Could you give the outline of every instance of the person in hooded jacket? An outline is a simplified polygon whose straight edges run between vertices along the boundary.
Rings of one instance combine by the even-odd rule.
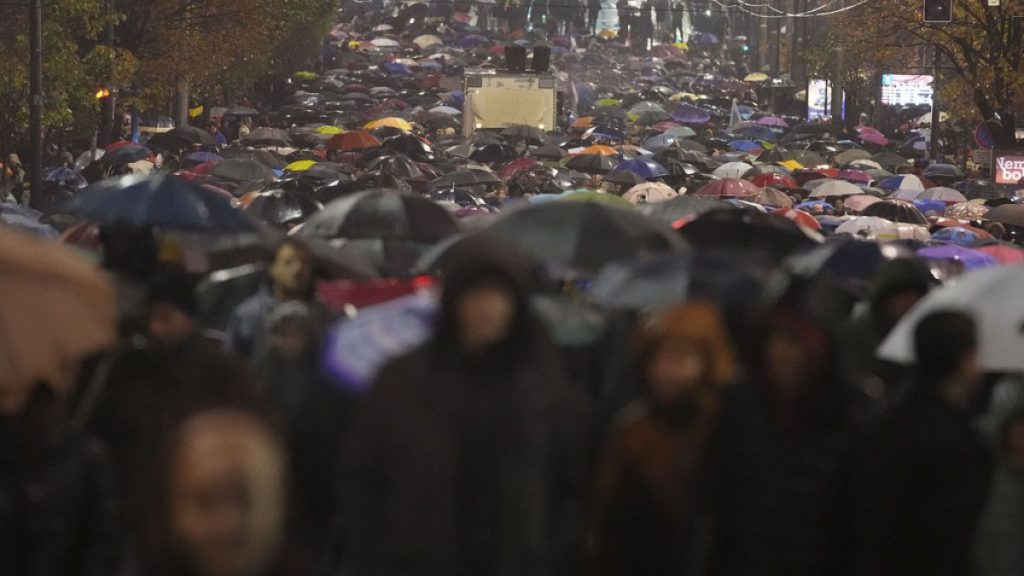
[[[707,541],[703,464],[708,440],[723,390],[733,379],[735,368],[734,355],[717,309],[709,303],[695,302],[676,308],[651,322],[642,330],[638,364],[645,397],[625,409],[608,443],[598,473],[591,539],[590,574],[648,576],[697,574],[702,567],[701,543]]]
[[[434,337],[420,348],[384,366],[357,413],[349,449],[351,556],[353,573],[369,576],[539,576],[570,573],[580,552],[582,484],[586,466],[586,398],[567,384],[555,348],[530,311],[527,267],[509,246],[479,238],[453,246],[446,258],[454,263],[444,275],[440,311]]]
[[[757,335],[748,356],[746,380],[727,391],[710,451],[712,458],[714,525],[709,574],[717,576],[787,576],[838,575],[850,573],[853,554],[854,475],[857,466],[861,415],[860,395],[839,380],[834,371],[836,351],[829,334],[805,313],[789,305],[778,305],[763,316],[752,333]]]

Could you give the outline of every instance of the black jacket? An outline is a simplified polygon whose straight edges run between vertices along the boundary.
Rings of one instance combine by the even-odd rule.
[[[960,576],[970,575],[973,533],[987,496],[990,474],[990,456],[982,440],[971,427],[967,416],[919,387],[906,399],[883,416],[874,428],[866,456],[860,500],[862,510],[861,553],[862,573],[868,576]]]

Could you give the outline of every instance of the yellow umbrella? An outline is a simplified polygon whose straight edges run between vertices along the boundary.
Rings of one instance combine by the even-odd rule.
[[[617,33],[610,29],[603,29],[598,32],[598,36],[606,39],[617,38]]]
[[[769,78],[765,73],[756,72],[747,75],[744,79],[745,82],[763,82],[768,80]]]
[[[684,42],[678,42],[674,45],[678,48],[684,50],[689,50],[688,45]]]
[[[669,98],[671,101],[675,101],[686,100],[695,101],[701,99],[701,96],[693,93],[685,92],[681,92],[673,95]]]
[[[593,116],[585,116],[579,118],[572,123],[571,127],[577,129],[588,129],[593,127]]]
[[[407,132],[411,132],[413,128],[411,124],[405,120],[395,117],[386,117],[369,122],[363,127],[367,130],[372,130],[383,127],[390,127]]]
[[[618,151],[609,146],[603,145],[592,145],[581,150],[580,154],[588,154],[608,156],[613,156],[618,154]]]
[[[805,167],[801,164],[793,160],[786,160],[788,161],[779,162],[778,164],[783,167],[791,171],[799,170]]]
[[[317,128],[316,132],[320,134],[327,134],[331,135],[340,134],[345,131],[341,128],[334,126],[325,125]]]
[[[285,168],[286,171],[296,172],[305,171],[314,166],[318,162],[311,160],[300,160],[287,165]]]

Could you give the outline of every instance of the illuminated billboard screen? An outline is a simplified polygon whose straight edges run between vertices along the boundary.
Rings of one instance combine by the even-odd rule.
[[[808,81],[807,100],[808,109],[807,114],[807,119],[811,121],[831,115],[831,87],[827,81],[822,79],[812,79]]]
[[[1024,149],[994,149],[992,155],[992,181],[1001,185],[1015,185],[1022,179],[1024,179]]]
[[[896,106],[927,105],[931,107],[933,100],[933,87],[934,79],[932,75],[882,74],[881,104]]]

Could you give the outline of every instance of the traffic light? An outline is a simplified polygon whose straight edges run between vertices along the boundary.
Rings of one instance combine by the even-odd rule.
[[[95,94],[95,100],[102,100],[110,97],[111,93],[109,89],[110,88],[102,87],[98,88]]]
[[[952,21],[952,0],[923,0],[923,21],[927,23],[948,23]]]

